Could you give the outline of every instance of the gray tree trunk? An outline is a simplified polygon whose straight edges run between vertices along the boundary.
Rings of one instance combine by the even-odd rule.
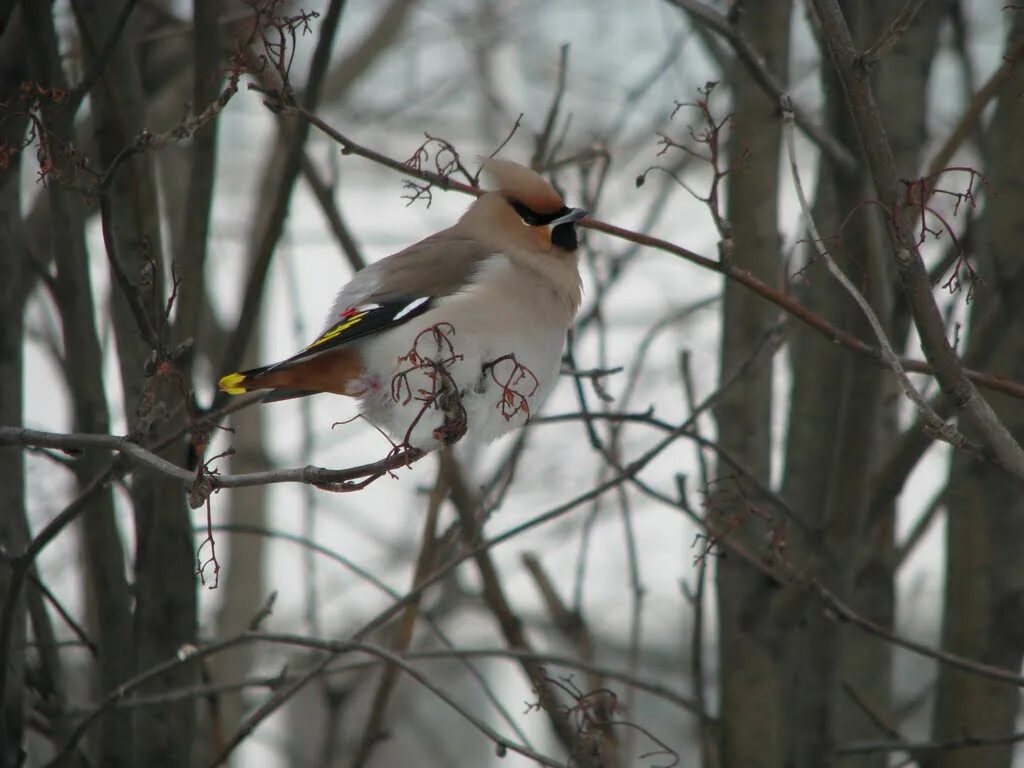
[[[951,4],[945,1],[930,3],[927,11],[921,10],[910,27],[879,65],[875,82],[877,99],[900,174],[909,179],[917,177],[927,137],[926,125],[928,84],[938,44],[938,34]],[[865,709],[891,723],[892,648],[890,643],[845,625],[841,631],[842,652],[841,669],[844,695],[839,698],[836,734],[839,743],[883,737],[876,720]],[[867,513],[852,576],[851,605],[863,615],[885,628],[893,628],[895,616],[894,540],[896,505],[894,498]],[[886,456],[899,437],[898,412],[905,401],[895,375],[880,373],[881,402],[873,452],[876,457]],[[880,264],[879,288],[891,337],[897,343],[905,343],[909,322],[897,322],[894,302],[898,301],[891,262],[883,257]],[[896,10],[891,3],[877,0],[871,3],[865,39],[880,37]],[[845,757],[846,768],[883,768],[889,763],[886,753]]]
[[[1021,543],[1024,539],[1024,484],[991,463],[979,464],[961,454],[954,455],[948,492],[947,563],[943,620],[943,644],[947,650],[1006,669],[1020,670],[1024,648],[1024,570],[1021,566]],[[981,316],[994,302],[1019,307],[1024,295],[1024,270],[1020,258],[1020,245],[1024,240],[1024,143],[1020,140],[1024,132],[1024,73],[1017,66],[1002,91],[988,137],[989,193],[979,239],[978,269],[986,283],[975,290],[972,315]],[[968,735],[980,738],[1009,734],[1015,730],[1020,706],[1019,690],[942,666],[933,723],[933,738],[958,739]],[[1024,377],[1024,323],[1018,309],[999,335],[989,367],[1012,378]],[[927,764],[932,768],[1008,768],[1013,762],[1014,746],[1005,745],[940,753]],[[1019,404],[999,395],[989,396],[993,408],[1018,440],[1024,438],[1024,415]],[[1012,35],[1016,41],[1024,39],[1024,13],[1014,13]]]
[[[721,706],[720,757],[725,768],[767,768],[784,765],[782,724],[783,706],[778,644],[768,610],[776,588],[750,566],[727,556],[717,559]],[[734,117],[729,143],[729,160],[736,161],[745,150],[750,153],[740,169],[728,177],[727,215],[732,225],[732,262],[771,284],[776,283],[780,264],[777,213],[781,137],[778,107],[749,78],[740,77],[733,83]],[[726,392],[715,409],[720,444],[762,482],[770,481],[772,382],[771,355],[761,349],[761,358]],[[758,342],[776,319],[776,310],[738,285],[727,281],[724,291],[720,381],[725,381],[755,353]],[[789,54],[790,2],[746,4],[739,26],[762,55],[769,68],[785,77]],[[726,527],[731,518],[744,520],[733,534],[764,542],[758,534],[761,521],[745,518],[748,501],[736,492],[727,467],[719,467],[710,502],[710,516]]]
[[[196,631],[196,581],[190,516],[180,483],[152,473],[134,474],[130,488],[136,530],[134,599],[135,667],[142,671],[175,656],[183,645],[194,643]],[[115,172],[107,192],[111,231],[108,259],[117,260],[152,329],[160,333],[166,296],[159,209],[151,154],[139,153],[122,162]],[[133,312],[112,268],[112,313],[129,431],[141,439],[157,437],[180,425],[166,415],[181,410],[183,390],[177,379],[146,368],[156,343],[140,327],[140,318]],[[146,104],[140,77],[138,25],[130,19],[92,93],[95,112],[94,126],[99,157],[104,167],[110,168],[121,151],[134,142],[144,126]],[[135,765],[178,767],[189,765],[195,724],[195,705],[185,699],[156,708],[143,706],[132,711],[135,734]],[[121,3],[109,1],[92,4],[83,16],[83,34],[92,61],[99,47],[96,42],[111,39]],[[194,665],[183,665],[153,681],[143,689],[151,693],[192,685],[197,678]],[[188,456],[183,444],[166,450],[165,457],[182,465]]]
[[[95,324],[95,314],[84,234],[85,214],[82,196],[57,182],[47,185],[52,227],[52,258],[56,267],[55,292],[62,328],[65,374],[72,400],[73,426],[75,431],[103,433],[109,432],[109,415],[102,377],[102,356]],[[124,552],[115,517],[112,495],[108,486],[91,495],[80,517],[88,600],[96,618],[100,691],[108,693],[130,677],[134,670],[134,632],[131,621],[131,596],[126,576]],[[64,88],[68,87],[61,69],[52,10],[48,4],[24,4],[33,79]],[[124,727],[120,714],[112,711],[101,717],[97,744],[98,762],[111,768],[132,767],[133,731]],[[110,459],[97,452],[85,452],[73,465],[80,489],[107,472]],[[45,103],[41,112],[49,130],[62,137],[73,136],[73,117],[63,104]],[[72,176],[69,159],[59,154],[54,159],[58,175]]]
[[[19,197],[20,155],[16,155],[7,170],[0,170],[0,276],[0,363],[0,425],[22,425],[23,319],[27,280],[25,273],[27,252],[22,225]],[[19,765],[24,747],[26,702],[24,695],[26,625],[23,593],[15,609],[13,628],[9,638],[8,652],[0,662],[6,666],[6,687],[0,693],[0,766]],[[25,506],[24,453],[18,446],[0,448],[0,549],[7,557],[23,552],[28,543],[29,532]],[[23,34],[7,36],[0,51],[0,103],[15,98],[16,90],[25,77]],[[26,119],[11,119],[0,123],[0,144],[18,145],[26,126]],[[11,572],[5,561],[0,566],[0,597],[7,597]],[[20,29],[19,18],[15,23]]]
[[[805,328],[794,328],[791,347],[793,375],[782,492],[811,532],[805,548],[798,539],[791,553],[801,568],[845,599],[855,599],[859,566],[867,564],[875,583],[858,585],[882,599],[875,612],[883,621],[892,602],[885,573],[871,573],[873,548],[886,545],[886,521],[869,533],[866,522],[871,477],[877,460],[883,397],[890,374],[852,355]],[[786,728],[791,765],[809,768],[829,763],[838,740],[865,730],[865,714],[848,704],[851,694],[885,708],[888,701],[888,661],[886,649],[865,643],[862,636],[847,635],[822,609],[817,599],[803,592],[787,606],[785,620],[791,632],[785,660],[789,719]],[[872,306],[885,328],[890,324],[892,295],[876,211],[858,207],[862,200],[876,197],[864,175],[851,176],[822,158],[812,215],[831,255]],[[862,339],[871,333],[860,309],[808,248],[809,260],[799,291],[801,302]],[[824,53],[825,126],[855,153],[859,153],[859,140],[848,113],[841,86]],[[843,4],[853,32],[863,45],[877,34],[875,19],[863,2]],[[861,674],[865,666],[880,663],[871,676]],[[876,764],[872,757],[861,764]]]
[[[248,534],[231,534],[226,538],[228,556],[221,582],[221,604],[216,618],[217,636],[229,637],[246,630],[266,599],[266,549],[264,536]],[[231,472],[254,472],[267,470],[271,466],[263,449],[265,434],[263,427],[264,415],[259,408],[250,408],[237,413],[231,421],[234,431],[232,445],[236,452],[230,461]],[[267,523],[267,487],[255,486],[231,495],[226,512],[228,523],[263,528]],[[242,645],[217,656],[212,665],[215,681],[228,682],[243,679],[250,674],[255,650],[252,646]],[[246,710],[246,703],[242,692],[231,692],[220,697],[220,720],[225,736],[230,737],[238,727]]]

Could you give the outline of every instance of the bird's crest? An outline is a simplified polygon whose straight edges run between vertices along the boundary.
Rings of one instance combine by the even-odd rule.
[[[487,188],[501,193],[523,204],[532,210],[541,213],[552,213],[558,211],[565,206],[562,198],[548,181],[530,169],[513,161],[491,158],[483,164],[483,173]]]

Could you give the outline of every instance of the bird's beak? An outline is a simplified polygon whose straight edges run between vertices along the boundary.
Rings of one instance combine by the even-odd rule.
[[[588,211],[581,208],[572,208],[569,212],[558,218],[551,221],[549,225],[553,228],[559,225],[575,223],[588,215]]]

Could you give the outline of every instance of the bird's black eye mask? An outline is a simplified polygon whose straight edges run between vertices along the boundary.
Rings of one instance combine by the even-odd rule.
[[[520,216],[525,225],[534,227],[546,225],[573,213],[573,209],[564,206],[560,209],[552,213],[538,213],[517,200],[508,197],[508,202]],[[551,236],[552,244],[573,253],[578,247],[578,239],[575,227],[575,219],[558,224],[552,229]],[[580,211],[577,219],[585,212]]]
[[[571,209],[563,206],[560,210],[552,213],[540,213],[533,210],[517,200],[509,199],[509,202],[520,216],[525,224],[532,226],[540,226],[549,224],[553,221],[571,212]]]

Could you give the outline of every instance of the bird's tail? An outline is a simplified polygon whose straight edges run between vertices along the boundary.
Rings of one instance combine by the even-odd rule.
[[[221,378],[218,385],[220,390],[231,395],[239,395],[250,391],[277,388],[285,383],[282,376],[286,371],[274,372],[275,365],[269,365],[229,374]]]
[[[297,361],[288,360],[270,365],[229,374],[219,379],[219,389],[227,394],[236,395],[258,390],[288,391],[279,399],[296,396],[296,393],[309,394],[320,392],[329,392],[342,395],[357,396],[361,394],[359,382],[361,366],[358,356],[347,350],[337,351]]]

